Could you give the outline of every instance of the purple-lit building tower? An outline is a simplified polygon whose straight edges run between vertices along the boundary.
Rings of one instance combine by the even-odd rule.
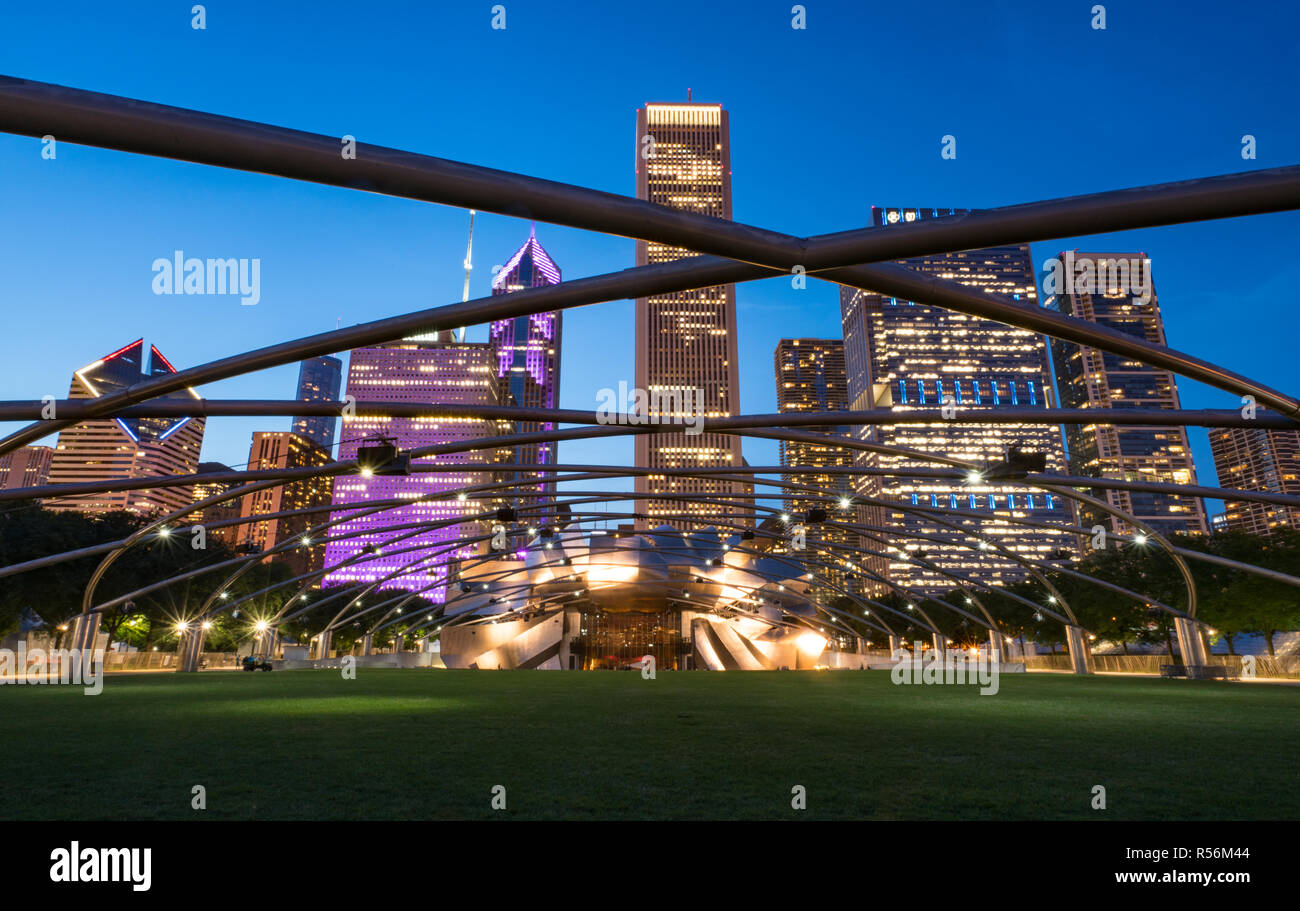
[[[561,357],[562,312],[545,312],[493,322],[490,328],[490,344],[493,350],[500,403],[523,407],[552,409],[558,407]],[[561,271],[537,240],[534,226],[527,240],[492,279],[492,295],[506,294],[525,289],[557,285],[562,281]],[[514,447],[512,462],[520,464],[555,464],[557,447],[552,442]],[[515,432],[524,433],[554,429],[554,424],[547,422],[514,422]],[[540,495],[553,496],[554,484],[538,484],[533,489]],[[514,472],[515,481],[527,482],[528,472]],[[519,505],[526,506],[536,498],[523,497]]]
[[[448,542],[478,533],[477,525],[440,524],[496,508],[491,498],[458,500],[455,493],[493,480],[492,472],[457,467],[500,460],[498,450],[477,450],[413,459],[411,475],[344,475],[334,478],[333,505],[338,507],[370,500],[411,499],[406,505],[342,522],[327,533],[334,539],[327,545],[325,565],[332,568],[323,581],[323,587],[380,581],[379,588],[417,591],[432,602],[443,603],[449,561],[472,557],[479,550],[473,544],[446,552]],[[494,352],[490,344],[407,340],[351,351],[347,391],[359,403],[374,401],[478,405],[498,405]],[[362,441],[385,436],[404,451],[430,445],[475,440],[509,431],[505,422],[460,416],[386,417],[344,415],[339,460],[353,460]],[[446,471],[420,472],[419,466],[446,466]],[[392,578],[384,578],[409,566],[411,570]],[[430,523],[435,526],[421,531],[417,523]],[[419,499],[436,494],[449,494],[437,499]],[[336,520],[354,512],[332,514]],[[396,524],[408,527],[383,530]]]

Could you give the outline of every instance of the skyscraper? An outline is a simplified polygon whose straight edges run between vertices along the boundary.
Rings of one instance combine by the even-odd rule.
[[[50,484],[119,480],[193,474],[197,468],[205,425],[204,417],[185,418],[121,418],[86,421],[64,429],[59,434],[49,473]],[[70,384],[69,399],[79,400],[91,399],[120,391],[149,377],[178,372],[155,346],[150,346],[147,370],[143,369],[143,339],[139,339],[77,370]],[[174,511],[192,503],[192,489],[183,487],[97,493],[45,501],[49,509],[100,512],[123,509],[141,513]],[[200,397],[191,388],[168,394],[161,398]]]
[[[558,407],[561,357],[562,312],[541,313],[493,322],[490,327],[490,343],[492,347],[500,402],[521,407],[552,409]],[[561,271],[537,240],[534,227],[526,241],[492,279],[492,295],[506,294],[525,289],[559,284],[562,280]],[[512,461],[521,464],[548,465],[556,462],[556,446],[552,443],[514,446]],[[553,422],[514,421],[514,432],[525,433],[554,430]],[[532,486],[530,490],[553,495],[554,484]],[[518,481],[538,476],[517,472],[512,475]]]
[[[296,396],[296,401],[309,402],[338,401],[341,383],[342,361],[337,357],[321,356],[301,361]],[[313,442],[327,453],[331,453],[335,439],[336,418],[332,416],[302,416],[293,419],[292,431]]]
[[[28,446],[0,456],[0,489],[13,489],[43,485],[47,483],[53,455],[53,448],[46,446]]]
[[[843,341],[839,339],[780,339],[773,354],[778,410],[783,413],[833,412],[848,410],[848,398]],[[847,588],[848,577],[839,564],[847,558],[844,548],[857,546],[857,537],[846,530],[815,523],[806,523],[806,540],[808,551],[832,566],[815,568],[816,572],[831,583],[828,593],[834,595]],[[780,461],[783,466],[846,468],[853,466],[853,451],[831,442],[780,441]],[[805,520],[810,509],[821,508],[833,519],[852,522],[854,515],[837,512],[837,504],[788,493],[784,507],[795,521]],[[849,478],[842,474],[784,474],[785,482],[817,487],[835,494],[847,495],[853,492]],[[848,440],[853,437],[848,425],[798,428]]]
[[[456,492],[492,480],[493,472],[458,469],[457,465],[498,461],[501,455],[494,449],[412,459],[413,467],[435,465],[446,470],[398,475],[340,475],[333,480],[333,505],[337,507],[368,500],[411,499],[412,503],[369,516],[359,516],[332,527],[328,535],[341,538],[326,545],[326,566],[333,568],[324,581],[325,586],[374,581],[405,567],[411,571],[382,583],[381,588],[420,590],[432,601],[443,602],[448,562],[477,553],[473,544],[446,550],[449,541],[477,533],[476,526],[456,524],[420,531],[417,523],[437,523],[485,511],[489,505],[479,498],[458,499],[454,496],[413,502],[420,495]],[[373,401],[484,405],[498,405],[494,352],[489,344],[405,341],[351,351],[347,390],[359,403]],[[505,422],[477,418],[437,416],[415,417],[344,416],[340,460],[352,460],[367,439],[386,437],[403,450],[435,444],[469,441],[502,434],[509,428]],[[339,564],[372,548],[382,550],[376,558],[345,567]],[[388,546],[390,538],[416,533]],[[408,526],[390,531],[381,530],[384,525]],[[334,513],[335,520],[352,513]]]
[[[204,525],[208,537],[234,547],[238,525],[223,525],[212,527],[217,523],[238,519],[241,514],[242,497],[235,497],[190,514],[188,521],[193,525]],[[220,493],[224,493],[242,485],[236,481],[200,481],[193,485],[193,502],[197,503]],[[234,469],[224,464],[216,462],[200,462],[197,467],[198,474],[228,473]]]
[[[1151,263],[1144,253],[1086,253],[1070,251],[1049,262],[1069,285],[1058,288],[1055,273],[1049,274],[1047,287],[1053,291],[1045,305],[1065,314],[1105,326],[1159,345],[1166,344],[1162,318],[1151,275]],[[1064,427],[1073,473],[1092,477],[1153,481],[1184,485],[1198,483],[1185,428],[1176,426],[1116,426],[1099,423]],[[1175,377],[1170,371],[1146,365],[1129,357],[1054,339],[1051,347],[1054,370],[1063,408],[1154,408],[1176,411],[1180,406]],[[1131,514],[1162,533],[1205,533],[1208,527],[1202,502],[1198,498],[1159,493],[1096,489],[1090,493]],[[1100,524],[1119,534],[1131,531],[1125,523],[1096,509],[1080,507],[1081,521],[1090,527]]]
[[[1294,496],[1300,495],[1300,430],[1268,430],[1236,427],[1210,429],[1209,438],[1220,486]],[[1285,526],[1300,530],[1300,508],[1264,503],[1241,501],[1226,501],[1223,523],[1225,529],[1265,535],[1271,534],[1276,528]]]
[[[637,299],[636,304],[636,349],[635,386],[646,393],[662,424],[673,414],[680,419],[694,412],[716,418],[738,413],[739,401],[735,290],[733,284]],[[637,112],[636,165],[638,198],[663,206],[724,219],[732,218],[728,116],[720,104],[667,103],[648,104]],[[683,527],[706,526],[719,517],[741,524],[752,523],[752,508],[738,505],[723,506],[707,501],[708,496],[745,497],[753,487],[742,483],[651,474],[636,480],[636,492],[683,494],[688,498],[677,501],[639,499],[637,511],[655,525],[656,516],[685,513],[701,517],[697,523],[679,522]],[[646,468],[742,467],[740,437],[717,434],[639,434],[635,440],[636,466]],[[696,255],[684,249],[654,242],[636,241],[636,265],[656,264]],[[696,408],[682,407],[687,395]]]
[[[311,440],[295,432],[253,432],[247,469],[251,471],[320,467],[330,462],[329,454]],[[329,505],[331,500],[332,478],[314,477],[251,492],[241,497],[240,516],[244,519]],[[328,521],[329,517],[324,511],[307,514],[270,518],[258,521],[247,521],[237,527],[235,545],[258,551],[265,551],[301,536],[311,527]],[[309,543],[277,554],[273,559],[288,565],[295,574],[304,574],[323,568],[324,546]]]
[[[962,413],[1017,406],[1054,407],[1045,338],[1031,331],[981,318],[845,287],[840,294],[851,409],[940,410],[945,403]],[[1074,516],[1068,500],[1056,495],[981,483],[972,484],[907,476],[907,469],[939,467],[903,456],[858,452],[857,465],[901,472],[897,476],[859,478],[859,492],[897,504],[880,510],[861,509],[859,521],[888,527],[887,542],[892,551],[888,572],[891,581],[925,594],[946,593],[960,584],[943,572],[966,574],[988,584],[1003,584],[1024,578],[1026,571],[1013,561],[978,548],[978,540],[944,523],[983,532],[1023,558],[1055,560],[1074,550],[1074,538],[1065,533],[1013,524],[1011,518],[1070,525]],[[1049,425],[940,423],[859,427],[857,436],[864,441],[912,449],[985,466],[1003,461],[1010,445],[1046,456],[1048,471],[1062,472],[1066,466],[1059,427]],[[919,257],[900,262],[911,269],[1036,306],[1036,288],[1028,245],[1007,246]],[[956,214],[961,210],[872,208],[876,227]],[[940,511],[934,519],[903,509],[913,506]],[[883,550],[887,544],[864,537],[863,546]],[[920,554],[938,567],[935,571],[914,561]]]

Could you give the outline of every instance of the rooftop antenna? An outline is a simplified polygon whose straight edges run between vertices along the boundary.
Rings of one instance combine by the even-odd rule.
[[[688,103],[690,103],[692,99],[692,91],[690,87],[688,87]]]
[[[471,209],[469,213],[470,217],[469,232],[466,257],[464,261],[465,277],[462,302],[469,302],[470,284],[470,279],[472,267],[472,241],[475,210]],[[467,330],[462,326],[459,331],[459,341],[464,343]]]

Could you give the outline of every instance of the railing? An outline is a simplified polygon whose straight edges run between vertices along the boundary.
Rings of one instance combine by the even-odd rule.
[[[1092,655],[1091,659],[1094,671],[1161,675],[1161,666],[1170,664],[1173,660],[1167,655]],[[1254,656],[1254,677],[1300,678],[1300,659],[1284,657]],[[1069,655],[1038,655],[1022,659],[1029,670],[1071,670]],[[1242,656],[1212,655],[1207,658],[1207,665],[1232,667],[1240,673],[1243,669]]]
[[[109,652],[104,655],[104,670],[109,671],[128,671],[174,669],[178,664],[179,659],[176,652]],[[207,669],[226,668],[235,670],[238,666],[238,656],[234,653],[205,652],[202,657],[203,667]]]
[[[104,670],[109,671],[132,670],[147,670],[171,668],[176,667],[178,655],[172,652],[149,652],[128,653],[110,652],[104,655]]]

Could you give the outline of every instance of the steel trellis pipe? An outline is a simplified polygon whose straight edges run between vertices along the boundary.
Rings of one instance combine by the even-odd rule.
[[[314,602],[302,608],[294,614],[289,616],[295,616],[309,610],[314,609],[330,601],[337,600],[345,597],[351,600],[357,601],[368,592],[373,590],[383,579],[370,583],[364,586],[360,592],[354,595],[349,591],[345,589],[322,601]],[[948,572],[932,565],[932,569],[941,574],[953,579],[959,583],[974,584],[981,588],[989,589],[990,588],[987,584],[977,580],[969,578],[963,575],[959,575]],[[1060,617],[1048,608],[1036,604],[1011,593],[1005,593],[1011,596],[1015,600],[1020,601],[1033,608],[1051,614],[1055,618],[1061,620],[1061,622],[1074,622],[1071,614],[1071,621],[1067,621],[1066,618]],[[258,595],[287,584],[291,584],[295,579],[290,579],[273,585],[269,588],[240,599],[239,601],[224,605],[220,605],[222,609],[233,607],[240,603]],[[926,600],[925,598],[921,598],[912,593],[900,588],[888,580],[871,573],[868,574],[893,588],[910,600]],[[927,600],[932,600],[960,614],[978,622],[978,619],[966,612],[938,598],[931,598]],[[612,494],[609,492],[604,492],[598,497],[590,498],[599,501],[606,500],[612,498],[617,499],[622,498],[631,499],[635,497],[635,494]],[[409,566],[402,570],[396,570],[382,578],[386,579],[395,577],[413,570]],[[991,630],[997,631],[996,624],[980,602],[979,607],[985,614],[989,621]],[[443,550],[453,550],[462,544],[476,539],[462,539],[457,542],[449,545]],[[304,579],[318,577],[329,571],[328,569],[311,573],[297,578]],[[1149,602],[1151,600],[1146,596],[1140,596],[1126,590],[1116,588],[1116,590],[1128,595],[1130,595]],[[288,609],[297,599],[296,593],[294,598],[290,599],[280,613],[277,618],[283,617],[284,611]],[[1033,568],[1027,563],[1016,555],[1009,555],[1014,562],[1020,562],[1027,566],[1033,573]],[[897,613],[904,618],[908,616],[878,603],[879,602],[867,602],[879,607],[885,607],[892,612]],[[331,626],[337,625],[340,619],[346,611],[346,605],[344,610],[340,611],[338,616],[331,622]],[[398,552],[423,551],[427,549],[423,546],[417,546]],[[685,495],[666,495],[664,499],[686,499]],[[764,483],[778,484],[779,486],[791,488],[797,486],[779,482],[765,482]],[[416,565],[421,565],[431,559],[426,557],[416,561]],[[209,608],[215,598],[215,591],[214,594],[203,607]],[[385,526],[385,528],[396,529],[410,526],[400,525]],[[765,507],[759,507],[772,514],[776,514],[777,510]],[[863,530],[858,526],[847,526],[856,531]],[[967,595],[973,602],[976,601],[972,593],[968,592]],[[490,560],[496,559],[497,555],[492,555],[483,559]],[[360,555],[354,559],[370,559],[364,555]],[[848,595],[852,600],[861,602],[856,596]],[[1068,611],[1068,607],[1062,598],[1061,602],[1063,607]],[[368,613],[375,608],[368,608],[361,613]],[[808,490],[817,491],[817,488],[802,488]],[[219,590],[224,587],[226,583],[224,583],[216,589]],[[207,612],[201,611],[201,616],[207,616]],[[883,555],[883,552],[871,551],[867,552],[876,553]],[[170,584],[171,579],[167,581],[159,584]],[[104,607],[106,605],[98,605],[96,610]],[[838,547],[832,544],[832,549],[838,549]],[[390,599],[386,604],[390,603],[395,599]],[[820,565],[822,561],[814,561]],[[459,524],[460,520],[457,520],[455,524]],[[927,622],[934,623],[927,618]],[[444,524],[453,524],[449,522]],[[1049,583],[1049,589],[1052,589]],[[919,512],[922,510],[914,510]],[[721,523],[725,525],[728,523]]]
[[[1175,562],[1180,564],[1180,572],[1183,572],[1185,578],[1190,582],[1190,572],[1187,571],[1186,564],[1182,564],[1182,560],[1180,560],[1180,555],[1166,542],[1162,536],[1155,533],[1150,529],[1144,529],[1151,533],[1153,537],[1170,551],[1170,554],[1174,556]],[[875,446],[875,444],[839,441],[847,447],[852,448],[857,448],[870,447],[874,451],[901,452],[895,448]],[[136,533],[131,539],[127,539],[126,545],[128,546],[131,541],[141,538],[151,530],[159,527],[164,522],[175,517],[171,516],[156,522],[146,529],[142,529],[142,532]],[[100,566],[96,574],[95,578],[92,578],[91,585],[87,585],[87,597],[90,597],[91,591],[94,590],[94,585],[103,572],[112,557],[110,554],[110,558],[106,559]],[[196,504],[186,511],[181,512],[193,511],[191,509],[199,508],[222,498],[228,498],[232,495],[237,495],[234,490],[229,493],[217,495],[213,498],[209,498],[200,504]],[[1025,482],[1033,486],[1045,486],[1040,480],[1027,478]],[[1072,495],[1069,490],[1063,490],[1058,487],[1052,487],[1060,493],[1068,498]],[[1190,606],[1195,612],[1195,594],[1190,590]],[[1069,478],[1064,478],[1049,476],[1050,480],[1060,484],[1064,480],[1069,480]],[[1114,513],[1127,521],[1131,519],[1122,513]],[[931,460],[935,460],[935,457],[924,454],[914,454],[923,457],[927,457]],[[944,459],[940,461],[947,461],[951,464],[962,464],[952,460]],[[273,482],[265,481],[262,485],[272,485]],[[499,465],[490,465],[490,468],[500,468]],[[239,493],[246,493],[247,489],[240,489]],[[90,613],[90,611],[86,611],[85,606],[83,606],[83,613]],[[749,469],[753,472],[764,469]],[[497,438],[497,441],[493,441],[494,443],[505,438]],[[910,454],[910,451],[904,450],[905,454]],[[1141,526],[1138,521],[1133,523],[1136,525]],[[440,447],[424,447],[427,448],[442,448]],[[122,552],[119,550],[113,552]],[[788,468],[784,470],[790,470]]]
[[[1032,203],[877,230],[857,229],[815,238],[795,238],[766,229],[659,206],[614,194],[359,142],[354,160],[342,158],[340,138],[36,81],[0,75],[0,130],[30,136],[55,135],[62,141],[260,173],[525,218],[658,242],[787,271],[798,264],[810,271],[843,265],[1046,239],[1300,208],[1300,167],[1283,167]]]
[[[999,407],[981,411],[965,407],[948,416],[939,408],[902,411],[888,409],[818,412],[783,412],[702,419],[706,431],[767,427],[884,426],[903,424],[1101,424],[1110,425],[1231,427],[1279,430],[1300,428],[1300,420],[1270,411],[1257,412],[1254,418],[1244,417],[1239,409],[1194,409],[1174,410],[1155,408],[1111,409]],[[501,406],[374,401],[338,402],[300,402],[293,400],[221,400],[188,398],[151,401],[114,410],[114,417],[133,418],[318,416],[338,417],[349,403],[356,417],[467,417],[557,424],[637,426],[627,414],[567,409],[550,409]],[[65,399],[44,403],[37,401],[0,401],[0,420],[38,420],[43,409],[51,406],[59,416],[78,422],[87,412],[85,399]]]

